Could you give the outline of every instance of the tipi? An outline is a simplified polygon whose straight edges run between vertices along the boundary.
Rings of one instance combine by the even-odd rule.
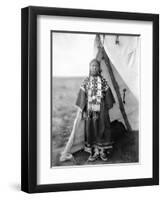
[[[102,70],[102,74],[107,81],[111,89],[116,100],[116,104],[114,106],[110,111],[110,115],[111,121],[115,120],[122,121],[129,133],[133,130],[139,130],[139,83],[138,79],[139,75],[140,59],[140,36],[122,35],[96,35],[94,46],[94,53],[96,58],[100,61]],[[74,122],[73,128],[66,146],[61,154],[60,161],[63,161],[72,158],[72,153],[76,152],[84,147],[84,122],[81,118],[81,114],[78,110],[76,118]]]

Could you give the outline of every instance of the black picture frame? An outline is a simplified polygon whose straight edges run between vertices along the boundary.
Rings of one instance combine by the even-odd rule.
[[[28,193],[47,192],[90,189],[110,188],[121,187],[156,185],[159,185],[159,15],[157,14],[134,13],[91,10],[73,9],[60,8],[40,7],[31,6],[21,9],[21,190]],[[144,21],[151,21],[153,24],[153,109],[153,147],[153,178],[148,178],[133,179],[106,181],[102,181],[75,183],[54,184],[40,185],[37,184],[37,15],[61,16],[65,16],[89,18],[116,19]]]

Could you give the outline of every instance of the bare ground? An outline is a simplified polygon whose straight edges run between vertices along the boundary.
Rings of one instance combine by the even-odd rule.
[[[87,165],[92,164],[92,162],[87,162],[89,154],[82,150],[74,154],[74,158],[70,161],[60,162],[59,159],[61,150],[62,151],[66,144],[70,135],[75,117],[76,115],[76,111],[75,102],[79,88],[81,83],[84,78],[81,77],[76,78],[53,78],[53,84],[52,89],[53,87],[52,100],[52,144],[51,142],[52,148],[52,166],[62,166],[83,165]],[[138,162],[138,131],[134,131],[129,133],[123,137],[113,145],[113,151],[109,154],[109,158],[107,162],[104,162],[99,159],[93,162],[94,164],[125,163],[129,163]]]

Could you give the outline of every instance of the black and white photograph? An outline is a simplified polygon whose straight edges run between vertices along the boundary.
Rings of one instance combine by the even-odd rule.
[[[159,108],[158,104],[159,98],[159,65],[158,61],[159,55],[159,16],[154,14],[118,12],[91,10],[36,7],[31,7],[22,8],[22,138],[21,153],[22,165],[22,190],[30,193],[41,192],[78,190],[153,185],[159,185]]]
[[[51,167],[71,167],[93,165],[106,165],[114,164],[118,165],[127,164],[139,164],[140,158],[139,152],[140,147],[139,143],[140,139],[139,133],[140,121],[139,109],[140,109],[140,67],[141,35],[136,34],[104,33],[58,31],[51,30],[51,109]]]

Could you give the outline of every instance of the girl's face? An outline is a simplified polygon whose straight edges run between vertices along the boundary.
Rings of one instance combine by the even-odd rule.
[[[99,74],[100,68],[99,64],[98,63],[94,61],[94,63],[93,61],[90,65],[90,74],[93,76],[95,76]]]

